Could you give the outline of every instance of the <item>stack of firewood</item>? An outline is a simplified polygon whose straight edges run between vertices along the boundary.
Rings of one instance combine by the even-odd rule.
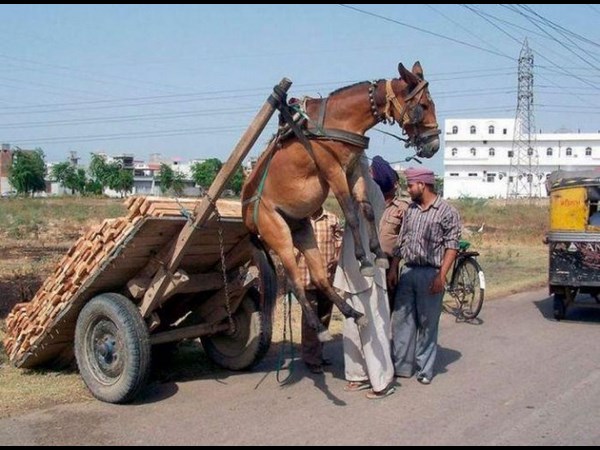
[[[5,349],[11,361],[15,361],[32,348],[51,326],[62,311],[67,308],[79,289],[100,267],[111,254],[114,248],[124,241],[139,221],[147,217],[169,217],[185,216],[192,212],[200,200],[194,199],[183,200],[155,197],[130,197],[125,204],[129,211],[126,217],[105,220],[98,226],[90,230],[75,243],[65,256],[61,259],[56,268],[46,280],[30,302],[17,304],[7,318],[7,333],[4,342]],[[218,200],[219,213],[223,216],[241,216],[241,208],[239,202]]]

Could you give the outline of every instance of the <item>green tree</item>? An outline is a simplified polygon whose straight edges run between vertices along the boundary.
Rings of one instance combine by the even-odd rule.
[[[160,173],[157,179],[158,183],[159,182],[161,193],[166,194],[173,186],[175,175],[173,170],[168,164],[161,163],[160,168]]]
[[[46,169],[44,159],[44,154],[42,150],[38,148],[33,151],[24,151],[18,148],[13,155],[13,161],[9,175],[9,182],[19,194],[29,194],[33,195],[36,192],[45,190],[45,179]]]
[[[51,177],[62,184],[65,188],[70,189],[72,193],[76,193],[84,194],[86,190],[87,178],[84,169],[78,168],[69,162],[63,162],[54,165],[51,170]]]
[[[90,175],[92,179],[101,185],[103,189],[109,185],[110,172],[109,167],[106,161],[104,156],[91,153],[91,159],[90,164],[88,170]]]
[[[102,191],[106,188],[119,192],[123,196],[132,190],[134,183],[132,171],[123,169],[120,163],[116,162],[108,163],[103,155],[93,154],[91,160],[89,167],[89,172],[94,182],[94,188],[98,185],[102,186]]]
[[[110,183],[109,185],[110,189],[120,192],[122,198],[127,192],[131,192],[133,188],[134,184],[134,179],[132,170],[125,170],[121,168],[119,164],[111,164],[111,170]]]
[[[221,160],[215,158],[211,158],[201,163],[197,163],[193,165],[191,169],[192,173],[192,177],[195,183],[203,189],[207,190],[213,182],[222,166]]]
[[[435,179],[435,189],[438,194],[443,197],[444,180],[443,177],[440,177],[436,176]]]
[[[226,187],[234,191],[236,195],[240,195],[244,182],[244,173],[241,165],[240,164]]]
[[[172,188],[176,196],[180,196],[182,195],[185,188],[185,176],[184,174],[180,172],[176,172],[173,179]]]

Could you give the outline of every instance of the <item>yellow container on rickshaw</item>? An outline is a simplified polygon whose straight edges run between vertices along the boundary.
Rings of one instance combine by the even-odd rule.
[[[587,170],[569,171],[559,170],[550,174],[546,184],[550,198],[550,230],[547,236],[549,248],[549,290],[554,296],[554,317],[558,320],[564,319],[568,308],[575,300],[578,293],[590,293],[597,301],[600,290],[600,170]]]

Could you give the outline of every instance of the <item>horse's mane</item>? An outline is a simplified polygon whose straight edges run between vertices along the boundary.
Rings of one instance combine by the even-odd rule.
[[[371,84],[371,82],[369,81],[363,81],[355,83],[354,84],[339,88],[333,91],[328,96],[332,96],[340,93],[344,91],[352,88],[358,86],[365,84]],[[381,79],[376,82],[382,81]]]

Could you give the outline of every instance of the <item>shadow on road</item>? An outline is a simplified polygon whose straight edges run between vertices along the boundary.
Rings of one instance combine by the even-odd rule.
[[[579,294],[576,298],[575,302],[568,306],[565,319],[561,322],[570,322],[593,323],[600,324],[600,305],[596,302],[594,298],[586,294]],[[545,319],[553,321],[556,321],[553,312],[553,296],[549,296],[549,297],[533,302]]]
[[[462,353],[456,350],[444,347],[438,344],[437,357],[435,363],[435,373],[440,374],[448,372],[447,367],[462,357]]]

